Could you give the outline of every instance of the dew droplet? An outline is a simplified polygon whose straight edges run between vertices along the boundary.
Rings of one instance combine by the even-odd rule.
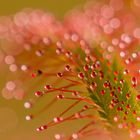
[[[62,121],[64,119],[61,117],[56,117],[52,120],[56,123],[58,123]]]
[[[25,102],[24,105],[25,108],[27,109],[31,108],[32,104],[29,102]]]
[[[52,87],[51,85],[45,85],[44,88],[45,90],[49,90],[53,88]]]
[[[111,34],[113,32],[113,28],[108,24],[104,26],[103,29],[106,34]]]
[[[57,99],[64,99],[64,96],[62,95],[57,95]]]
[[[14,63],[15,62],[15,58],[11,55],[7,55],[5,58],[5,63],[9,65]]]
[[[140,95],[137,95],[136,98],[137,101],[140,101]]]
[[[23,71],[27,71],[28,67],[25,65],[21,65],[21,70]]]
[[[97,75],[98,74],[94,71],[89,75],[93,78],[95,78]]]
[[[80,79],[84,79],[85,76],[84,73],[80,72],[78,75],[78,76]]]
[[[137,134],[140,135],[140,129],[137,129]]]
[[[13,98],[13,94],[8,90],[5,88],[3,88],[1,92],[1,93],[4,98],[8,100]]]
[[[62,138],[60,134],[55,134],[55,136],[54,136],[56,140],[61,140],[61,138]]]
[[[104,5],[101,9],[101,13],[103,17],[108,19],[114,16],[114,12],[113,8],[107,5]]]
[[[20,87],[18,88],[17,89],[13,91],[14,98],[18,100],[22,100],[25,96],[25,91],[21,88]]]
[[[77,133],[73,133],[72,136],[73,139],[78,139],[78,137],[79,137]]]
[[[68,65],[66,65],[65,68],[66,71],[71,71],[71,67]]]
[[[12,64],[9,66],[9,70],[12,72],[16,72],[18,68],[16,64]]]
[[[134,37],[138,39],[140,39],[140,28],[135,28],[133,32]]]
[[[112,18],[110,21],[109,25],[113,28],[116,29],[120,27],[120,23],[121,24],[119,19],[117,18]]]
[[[16,86],[14,82],[13,81],[9,81],[6,83],[6,87],[9,91],[13,91],[14,90]]]
[[[138,122],[140,122],[140,116],[138,116],[137,119]]]
[[[35,94],[35,96],[39,97],[43,95],[44,94],[40,91],[37,91],[33,94]]]
[[[33,116],[32,118],[32,115],[28,115],[24,118],[28,121],[32,120]]]

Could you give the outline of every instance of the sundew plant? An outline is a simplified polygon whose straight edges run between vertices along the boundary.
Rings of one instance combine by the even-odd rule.
[[[49,12],[45,12],[39,9],[25,9],[12,16],[0,18],[0,73],[1,79],[5,82],[0,87],[1,96],[7,100],[20,100],[24,102],[23,106],[26,115],[22,117],[32,125],[32,130],[41,135],[45,134],[47,140],[119,140],[140,140],[140,95],[139,91],[140,77],[140,6],[140,0],[101,0],[96,2],[91,1],[79,8],[70,11],[61,21],[55,18],[55,16]],[[53,134],[52,138],[47,132],[61,126],[66,128]],[[54,114],[52,118],[47,114]],[[36,119],[39,123],[35,123]]]

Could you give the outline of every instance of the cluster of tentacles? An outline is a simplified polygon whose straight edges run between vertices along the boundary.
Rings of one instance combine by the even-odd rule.
[[[28,120],[36,119],[41,114],[51,113],[50,108],[54,105],[60,103],[63,107],[59,110],[54,111],[58,113],[53,119],[48,122],[40,121],[43,123],[35,129],[39,132],[44,131],[53,126],[60,125],[66,122],[70,122],[75,120],[80,121],[86,120],[80,126],[78,131],[73,125],[73,133],[68,136],[63,132],[54,135],[55,139],[66,139],[70,140],[84,138],[90,138],[112,140],[120,139],[139,138],[140,132],[140,106],[139,81],[140,71],[139,66],[140,54],[139,50],[140,40],[140,29],[138,16],[140,4],[135,0],[131,2],[120,0],[111,0],[107,3],[101,2],[89,3],[83,8],[74,10],[65,17],[64,21],[57,21],[53,15],[37,10],[33,10],[27,9],[22,11],[11,17],[1,17],[0,22],[0,37],[1,41],[0,52],[0,62],[1,64],[0,75],[6,84],[0,87],[2,96],[7,99],[26,100],[24,104],[26,109],[32,110],[25,118]],[[5,76],[4,73],[8,73],[10,70],[9,75]]]

